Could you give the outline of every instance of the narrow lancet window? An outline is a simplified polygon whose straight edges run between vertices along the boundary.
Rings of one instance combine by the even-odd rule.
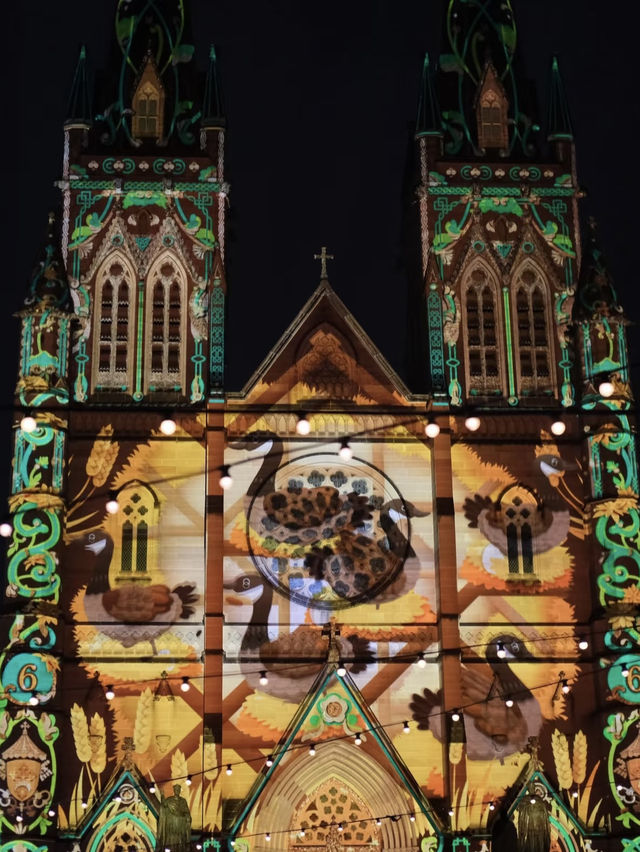
[[[520,388],[523,395],[542,394],[550,394],[553,389],[553,380],[551,366],[551,351],[552,343],[549,331],[548,309],[545,283],[534,269],[524,269],[515,279],[515,303],[516,339],[518,356]]]
[[[149,282],[150,296],[147,312],[147,356],[148,360],[147,383],[149,391],[160,390],[182,391],[184,383],[184,347],[183,343],[186,331],[185,296],[185,280],[177,264],[172,259],[164,259],[152,269]]]
[[[97,390],[108,389],[112,390],[129,391],[131,382],[130,375],[132,343],[131,339],[134,318],[132,309],[133,277],[126,264],[119,257],[107,261],[98,275],[97,297],[94,357],[95,358],[94,385]]]
[[[476,268],[471,273],[464,296],[466,347],[468,384],[469,395],[496,395],[502,391],[502,374],[499,343],[496,324],[498,317],[497,289],[483,268]]]

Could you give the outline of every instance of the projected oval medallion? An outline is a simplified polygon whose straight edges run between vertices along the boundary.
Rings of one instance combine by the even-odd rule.
[[[284,464],[257,489],[249,506],[247,532],[249,550],[256,567],[272,585],[298,603],[321,609],[337,609],[374,599],[397,577],[409,552],[410,527],[405,502],[392,482],[377,468],[356,458],[346,462],[334,453],[317,453],[299,457]]]

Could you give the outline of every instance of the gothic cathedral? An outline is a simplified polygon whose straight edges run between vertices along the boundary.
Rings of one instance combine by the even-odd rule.
[[[84,50],[79,56],[64,132],[63,199],[19,316],[21,334],[9,519],[0,528],[8,541],[0,658],[0,852],[124,852],[386,850],[433,852],[640,852],[640,514],[625,322],[592,225],[583,237],[572,127],[557,59],[552,62],[547,122],[538,128],[517,70],[516,33],[511,0],[448,0],[442,55],[424,64],[415,140],[415,261],[422,356],[412,365],[430,391],[416,394],[395,373],[329,285],[326,249],[321,250],[321,283],[241,391],[225,385],[225,130],[213,47],[201,80],[187,33],[185,0],[118,0],[116,14],[117,59],[92,111]]]

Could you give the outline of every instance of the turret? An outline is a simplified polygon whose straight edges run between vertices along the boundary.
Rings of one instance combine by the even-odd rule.
[[[558,57],[554,56],[552,61],[548,99],[547,137],[549,142],[554,144],[557,158],[559,162],[573,162],[573,144],[574,136],[567,98],[559,66]]]
[[[80,51],[70,92],[66,118],[64,123],[65,135],[68,141],[69,151],[69,159],[74,160],[87,144],[89,131],[92,125],[91,95],[88,83],[86,49],[83,44]]]

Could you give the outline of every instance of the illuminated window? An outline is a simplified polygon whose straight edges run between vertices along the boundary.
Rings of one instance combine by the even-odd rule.
[[[146,317],[146,356],[148,360],[147,375],[147,383],[149,390],[162,389],[180,391],[184,386],[186,322],[185,301],[186,281],[181,269],[173,259],[167,256],[155,264],[150,273],[148,280],[148,297]]]
[[[464,307],[468,392],[473,395],[496,394],[502,392],[502,371],[498,333],[498,314],[497,289],[483,268],[477,267],[471,272],[465,288],[463,301]]]
[[[132,122],[133,137],[140,139],[147,138],[160,139],[163,134],[163,121],[165,94],[164,88],[150,56],[147,61],[132,100],[133,117]]]
[[[96,308],[97,319],[94,335],[94,385],[96,389],[129,390],[131,386],[131,368],[133,344],[134,313],[133,309],[134,291],[134,276],[129,264],[120,254],[107,259],[97,277]]]
[[[514,277],[515,322],[517,327],[515,336],[520,389],[523,394],[551,394],[553,390],[552,359],[552,343],[549,332],[549,314],[545,283],[537,272],[531,268],[526,268]]]
[[[493,66],[489,63],[478,94],[476,104],[476,112],[478,132],[478,143],[481,149],[495,149],[506,150],[508,146],[508,102],[503,88]]]
[[[510,575],[519,574],[534,574],[532,531],[540,526],[542,509],[535,494],[523,485],[510,486],[500,497],[498,503],[504,531],[506,537],[508,569]]]
[[[151,531],[158,523],[158,506],[156,496],[148,486],[142,483],[135,482],[120,490],[118,497],[120,506],[121,528],[119,562],[120,576],[132,579],[146,579],[153,566],[151,562]]]
[[[298,830],[291,848],[296,849],[332,849],[351,848],[377,849],[380,842],[376,825],[370,811],[352,789],[335,777],[326,781],[301,803],[295,814],[293,822],[296,829],[303,829],[304,835]],[[337,828],[342,824],[342,832]]]

